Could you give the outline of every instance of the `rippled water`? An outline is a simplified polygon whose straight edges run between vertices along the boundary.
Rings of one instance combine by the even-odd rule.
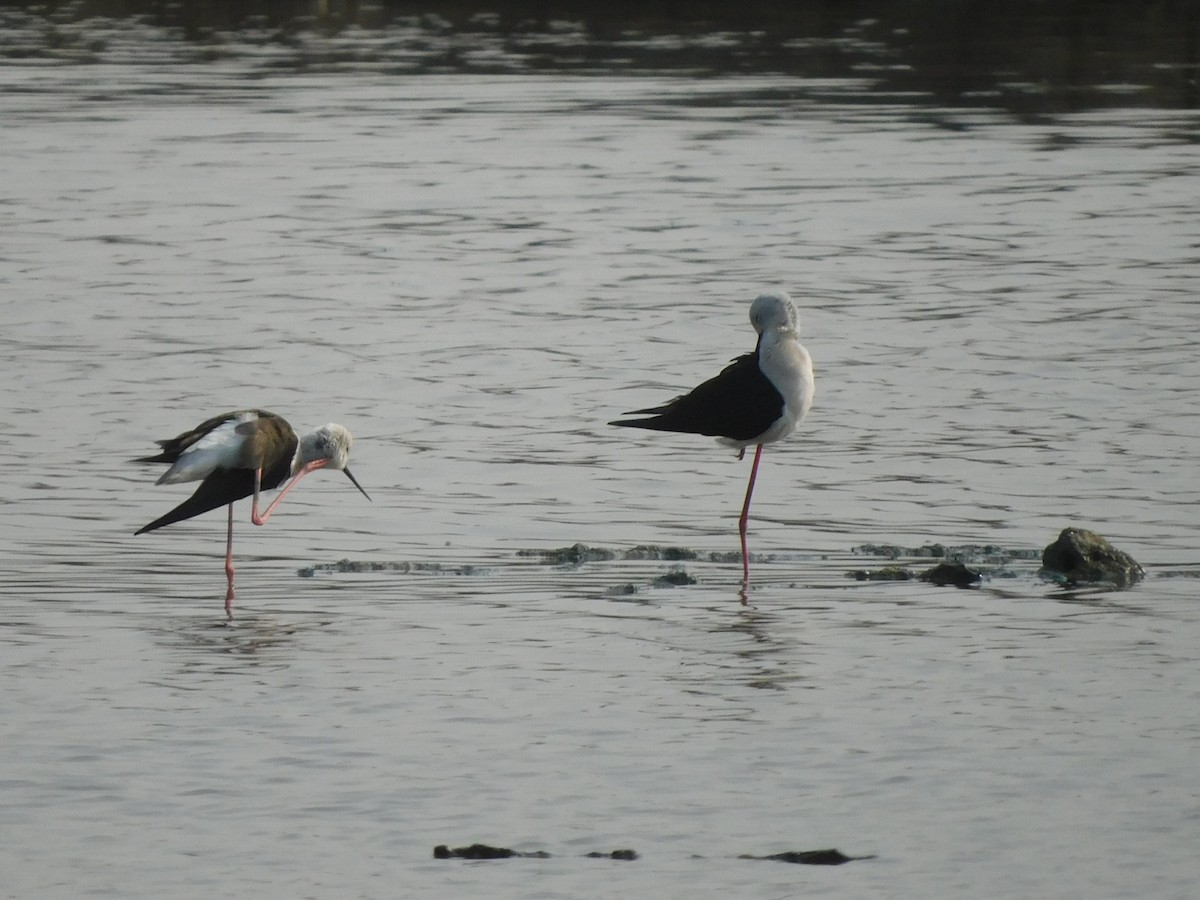
[[[1196,484],[1198,118],[1195,113],[1130,108],[1019,121],[994,111],[861,101],[856,82],[761,76],[684,77],[427,75],[407,78],[372,69],[273,72],[237,59],[165,67],[132,59],[101,65],[11,63],[3,69],[0,214],[6,389],[0,400],[0,578],[1,869],[9,896],[747,896],[1188,896],[1200,823]],[[223,516],[216,513],[134,540],[132,532],[186,495],[126,461],[211,414],[245,405],[274,409],[302,428],[340,420],[355,432],[354,467],[373,504],[336,475],[313,475],[263,530],[238,517],[239,616],[221,616]],[[818,399],[800,434],[765,453],[750,526],[756,569],[750,608],[737,605],[736,520],[749,465],[704,438],[622,432],[603,423],[695,384],[752,344],[748,300],[774,285],[793,292],[817,367]],[[1062,593],[1020,562],[973,591],[848,580],[859,544],[980,543],[1034,552],[1071,523],[1101,531],[1150,571],[1133,591]],[[688,547],[717,562],[600,561],[565,567],[517,552],[580,543],[622,551],[640,543]],[[476,841],[551,852],[552,859],[480,864],[433,861],[432,846]],[[832,870],[737,860],[738,854],[830,847],[871,859]],[[671,589],[652,582],[677,564],[699,581]],[[623,846],[641,853],[633,864],[580,858]],[[346,558],[381,570],[298,574]]]

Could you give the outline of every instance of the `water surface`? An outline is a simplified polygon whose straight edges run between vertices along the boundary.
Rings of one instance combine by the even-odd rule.
[[[0,101],[7,176],[0,201],[6,390],[0,400],[0,571],[2,867],[11,896],[604,896],[1188,896],[1195,881],[1200,807],[1195,523],[1197,194],[1196,113],[1135,105],[1028,119],[1000,109],[863,97],[861,81],[780,74],[400,74],[376,66],[275,70],[240,57],[159,65],[150,39],[147,59],[8,61]],[[209,415],[246,405],[275,410],[303,429],[338,420],[355,432],[354,467],[373,504],[336,476],[312,476],[263,530],[238,517],[239,615],[223,622],[222,515],[215,513],[135,540],[131,533],[185,495],[128,460]],[[752,345],[748,301],[767,286],[792,292],[818,369],[818,401],[798,435],[765,453],[750,526],[756,577],[748,609],[738,605],[736,551],[736,521],[749,464],[703,438],[622,432],[603,423],[691,386]],[[973,591],[848,580],[860,544],[978,543],[1035,552],[1071,523],[1099,530],[1149,569],[1132,592],[1061,592],[1020,561]],[[580,543],[618,550],[651,543],[697,550],[690,587],[654,587],[671,562],[610,560],[563,568],[517,552]],[[479,864],[433,861],[432,846],[476,841],[551,851],[552,859]],[[736,860],[737,855],[826,847],[876,858],[831,870]],[[298,575],[345,558],[382,570]],[[623,846],[641,853],[634,864],[580,858]]]

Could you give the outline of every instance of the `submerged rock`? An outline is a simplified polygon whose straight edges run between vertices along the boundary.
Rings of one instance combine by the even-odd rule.
[[[540,559],[550,563],[564,565],[578,565],[586,562],[607,561],[619,559],[630,561],[686,561],[699,559],[700,555],[697,551],[686,548],[654,545],[640,545],[624,550],[617,550],[601,547],[592,547],[582,543],[577,543],[570,546],[551,549],[523,549],[516,552],[517,557]]]
[[[664,547],[656,545],[639,545],[623,552],[624,560],[651,560],[684,561],[699,559],[699,555],[696,551],[685,548],[673,547]]]
[[[446,859],[457,858],[477,860],[484,859],[529,858],[548,858],[549,854],[543,851],[524,852],[477,843],[471,845],[452,849],[445,845],[439,845],[434,848],[433,854],[435,859]]]
[[[611,586],[604,591],[607,596],[631,596],[637,594],[637,588],[632,582],[627,582],[620,584]]]
[[[582,543],[577,543],[571,546],[547,550],[534,549],[517,551],[517,556],[539,558],[549,563],[561,565],[580,565],[585,562],[606,561],[614,559],[616,555],[614,551],[604,548],[590,547]]]
[[[473,860],[519,858],[550,859],[550,854],[545,851],[535,851],[525,852],[503,847],[498,847],[477,843],[471,845],[452,849],[445,845],[437,845],[432,852],[435,859],[452,859],[456,858]],[[638,853],[631,849],[620,849],[607,852],[594,851],[585,855],[589,858],[602,858],[626,861],[638,860]]]
[[[693,585],[697,583],[695,578],[682,569],[674,569],[669,572],[654,579],[653,584],[656,586],[680,586]]]
[[[710,551],[705,558],[710,562],[717,563],[741,563],[741,555],[740,551]],[[750,559],[752,563],[767,561],[767,557],[762,556],[758,554],[751,554]]]
[[[904,581],[914,579],[914,574],[909,570],[900,566],[886,566],[880,569],[872,571],[863,569],[853,570],[846,575],[859,581]]]
[[[920,580],[939,586],[951,585],[961,588],[965,588],[980,582],[982,577],[981,573],[969,568],[960,561],[953,562],[943,562],[919,575]]]
[[[871,856],[857,857],[846,856],[836,849],[830,849],[807,851],[790,851],[762,856],[743,854],[738,858],[743,859],[778,861],[796,864],[819,865],[839,865],[855,860],[871,859]]]
[[[432,852],[435,859],[462,859],[475,860],[521,858],[547,859],[552,855],[545,851],[519,851],[508,848],[477,843],[452,849],[445,845],[437,845]],[[742,854],[737,858],[747,860],[776,861],[797,864],[834,866],[852,861],[874,859],[873,855],[850,857],[833,848],[804,851],[788,851],[766,855]],[[584,854],[585,858],[633,861],[640,859],[637,850],[626,848],[609,851],[595,851]],[[699,855],[693,859],[703,859]]]
[[[1046,547],[1042,556],[1042,574],[1053,579],[1071,584],[1086,582],[1105,582],[1121,587],[1131,586],[1145,575],[1140,565],[1127,554],[1115,548],[1103,537],[1086,529],[1068,527],[1063,530],[1056,541]]]
[[[634,861],[638,859],[639,855],[635,850],[629,849],[619,849],[607,853],[598,851],[594,851],[585,855],[589,858],[596,858],[611,859],[625,861]]]

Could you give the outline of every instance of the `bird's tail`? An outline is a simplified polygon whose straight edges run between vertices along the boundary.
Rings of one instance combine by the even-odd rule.
[[[167,513],[136,531],[135,536],[164,527],[200,514],[216,507],[206,498],[199,498],[193,496]]]
[[[675,426],[669,421],[660,416],[646,417],[648,418],[616,420],[607,423],[612,426],[631,427],[663,431],[690,431],[688,427]],[[651,410],[638,411],[641,412],[651,412]]]
[[[128,460],[129,462],[142,464],[165,463],[169,463],[173,461],[167,458],[165,453],[161,453],[154,456],[141,457]]]

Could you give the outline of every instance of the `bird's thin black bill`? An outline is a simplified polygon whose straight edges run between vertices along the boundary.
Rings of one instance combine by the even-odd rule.
[[[371,499],[367,493],[357,481],[348,468],[342,470],[360,492],[370,501]]]

